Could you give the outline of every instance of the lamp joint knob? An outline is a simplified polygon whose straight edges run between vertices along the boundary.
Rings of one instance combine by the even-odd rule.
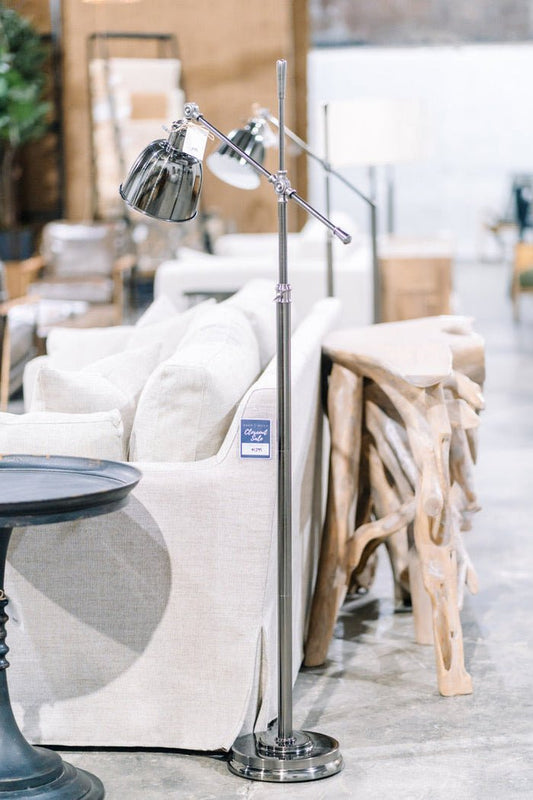
[[[273,176],[274,184],[274,188],[277,194],[281,196],[286,197],[290,194],[292,188],[289,180],[287,176],[286,171],[280,170]]]
[[[195,103],[189,102],[184,105],[184,114],[185,118],[190,119],[199,119],[200,113],[199,106]]]

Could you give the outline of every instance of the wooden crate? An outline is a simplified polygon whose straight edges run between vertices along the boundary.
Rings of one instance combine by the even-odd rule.
[[[452,266],[453,262],[451,248],[440,242],[433,243],[423,239],[417,244],[416,240],[389,240],[380,249],[381,321],[389,322],[450,313],[452,282]]]

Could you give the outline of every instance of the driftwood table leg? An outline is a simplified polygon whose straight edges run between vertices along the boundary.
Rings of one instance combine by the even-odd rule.
[[[419,556],[423,583],[431,602],[433,625],[433,641],[435,652],[438,687],[444,697],[472,693],[472,680],[465,668],[462,631],[457,594],[457,557],[452,543],[435,544],[432,529],[441,521],[427,516],[419,505],[416,512],[414,529],[417,552]]]
[[[472,693],[472,681],[464,666],[463,636],[459,612],[458,591],[458,569],[454,530],[456,520],[450,500],[450,475],[449,470],[451,427],[442,386],[426,388],[427,416],[434,445],[434,469],[441,487],[444,501],[441,513],[431,517],[425,512],[422,493],[415,517],[414,534],[416,548],[419,556],[423,583],[431,601],[433,624],[433,642],[435,651],[438,685],[440,693],[447,696]]]
[[[355,535],[355,554],[357,559],[355,563],[364,562],[366,550],[370,547],[377,547],[380,543],[384,543],[389,555],[394,587],[395,607],[399,609],[410,605],[410,595],[406,581],[407,571],[408,538],[407,531],[408,526],[413,520],[415,509],[414,491],[406,484],[404,494],[398,490],[398,486],[390,484],[386,472],[386,467],[392,466],[389,458],[384,462],[377,447],[371,446],[369,454],[370,471],[374,512],[377,517],[374,521],[357,529]],[[388,451],[382,447],[383,453]]]
[[[399,434],[399,423],[387,416],[385,412],[374,403],[367,400],[365,404],[365,423],[374,440],[377,452],[370,460],[374,500],[374,508],[378,518],[386,516],[397,510],[401,503],[412,501],[417,483],[416,467]],[[404,610],[411,607],[411,595],[408,578],[408,542],[407,525],[384,539],[393,574],[395,606],[397,610]],[[390,476],[391,486],[385,476],[384,467]],[[410,523],[414,515],[414,503]]]
[[[330,468],[328,495],[318,572],[312,605],[305,651],[305,666],[317,666],[325,661],[339,609],[344,599],[350,574],[347,570],[347,543],[353,535],[359,478],[359,466],[361,446],[363,399],[363,379],[342,366],[334,365],[330,376],[328,394],[328,414],[331,436]]]
[[[415,640],[418,644],[425,645],[433,645],[434,640],[433,616],[430,596],[425,588],[420,556],[415,546],[409,548],[408,557],[408,562],[409,582],[412,605],[413,621]]]
[[[430,598],[433,634],[439,691],[446,696],[472,693],[471,679],[464,666],[463,642],[457,591],[457,555],[454,548],[455,539],[451,527],[453,523],[449,499],[450,485],[449,464],[451,428],[442,385],[422,388],[408,386],[382,375],[380,384],[397,409],[405,424],[414,458],[420,473],[414,529],[415,544],[419,561],[411,563],[415,571],[419,563],[423,585]],[[427,601],[414,580],[412,596],[416,639],[421,642],[428,640]]]

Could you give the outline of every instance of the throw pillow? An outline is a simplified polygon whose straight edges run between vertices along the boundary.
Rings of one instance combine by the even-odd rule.
[[[46,345],[47,354],[53,358],[55,366],[62,369],[79,369],[93,362],[119,352],[124,349],[133,329],[130,325],[95,328],[53,328],[48,335]]]
[[[35,383],[31,410],[77,413],[85,413],[118,409],[122,415],[125,439],[129,439],[138,397],[148,377],[159,362],[159,344],[122,352],[93,363],[78,371],[70,370],[59,370],[47,365],[43,366],[38,373]]]
[[[0,413],[0,454],[51,455],[74,456],[108,460],[126,460],[126,455],[122,420],[119,412],[115,410],[83,414],[55,413],[41,412],[21,414]]]
[[[250,323],[239,309],[223,304],[213,306],[208,313],[195,318],[175,353],[155,370],[146,383],[138,402],[130,443],[130,459],[138,461],[192,461],[207,458],[218,452],[234,415],[237,404],[260,372],[258,345]]]

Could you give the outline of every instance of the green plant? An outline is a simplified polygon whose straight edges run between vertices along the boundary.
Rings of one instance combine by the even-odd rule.
[[[20,174],[18,159],[20,148],[28,142],[42,137],[46,131],[49,105],[43,98],[45,79],[43,68],[47,53],[39,35],[31,23],[17,12],[0,3],[0,228],[7,229],[15,227],[19,221],[18,216],[17,187]]]

